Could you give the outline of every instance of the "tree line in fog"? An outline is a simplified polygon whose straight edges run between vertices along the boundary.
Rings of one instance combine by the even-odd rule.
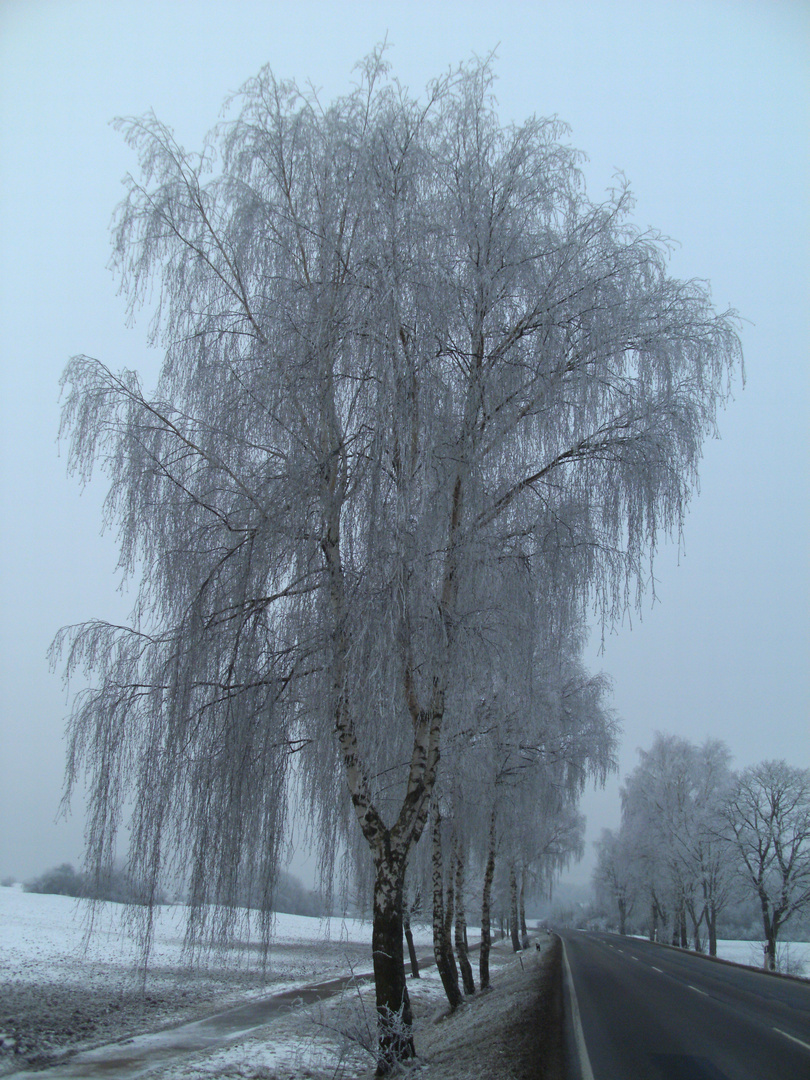
[[[731,754],[725,743],[709,739],[699,747],[675,736],[658,734],[649,750],[640,751],[640,762],[621,788],[622,814],[619,830],[605,830],[597,844],[598,860],[593,882],[604,907],[610,909],[620,934],[641,927],[653,939],[716,955],[718,923],[730,909],[755,904],[764,946],[764,965],[776,968],[777,943],[784,928],[810,910],[810,771],[781,761],[765,761],[740,771],[731,769]]]

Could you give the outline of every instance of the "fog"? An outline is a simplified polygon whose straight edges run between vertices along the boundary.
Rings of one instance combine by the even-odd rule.
[[[109,221],[134,157],[108,121],[154,108],[190,150],[219,118],[225,96],[269,62],[278,75],[313,80],[326,100],[348,87],[354,63],[387,37],[394,72],[413,90],[461,59],[496,51],[497,93],[503,120],[556,114],[571,125],[571,142],[590,156],[585,168],[590,194],[598,198],[621,168],[637,196],[635,220],[673,237],[672,273],[709,280],[717,308],[736,307],[742,316],[747,382],[720,418],[722,439],[707,444],[700,492],[694,499],[681,547],[663,544],[656,561],[655,604],[650,593],[643,614],[590,643],[589,664],[611,673],[624,730],[618,776],[584,798],[589,846],[604,827],[619,823],[619,780],[659,729],[699,742],[709,736],[726,740],[740,767],[771,756],[810,765],[808,450],[810,301],[810,10],[805,4],[755,2],[529,3],[259,3],[6,0],[0,8],[0,261],[2,618],[0,725],[0,876],[29,877],[60,861],[80,862],[84,819],[79,798],[68,821],[55,822],[62,788],[66,692],[44,657],[57,628],[92,617],[124,620],[131,599],[117,591],[115,535],[100,535],[103,484],[81,491],[58,456],[59,376],[69,356],[81,352],[142,371],[148,386],[161,358],[147,347],[147,315],[126,328],[123,301],[109,271]],[[589,855],[568,877],[587,881],[592,863]],[[310,877],[299,852],[293,868]]]

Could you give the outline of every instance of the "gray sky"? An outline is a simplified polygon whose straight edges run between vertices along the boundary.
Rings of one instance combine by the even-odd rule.
[[[277,74],[315,83],[327,99],[347,89],[353,65],[387,35],[395,74],[414,90],[457,61],[497,48],[501,120],[556,114],[572,126],[571,142],[590,156],[585,170],[591,197],[601,197],[617,168],[627,173],[637,197],[636,220],[680,241],[671,261],[674,275],[709,279],[717,307],[734,306],[743,315],[747,384],[721,418],[722,440],[707,445],[700,492],[687,522],[684,553],[663,549],[656,564],[659,603],[609,637],[602,657],[594,644],[588,661],[614,676],[616,709],[624,721],[621,773],[631,769],[657,729],[700,741],[709,736],[725,739],[740,767],[771,756],[810,766],[810,604],[808,423],[810,400],[810,5],[800,0],[699,0],[479,2],[290,2],[143,0],[0,0],[0,542],[2,546],[0,680],[0,875],[31,876],[60,861],[80,859],[83,821],[79,804],[68,824],[54,825],[63,775],[65,695],[44,656],[57,628],[95,616],[122,620],[130,602],[116,592],[114,536],[100,536],[101,483],[80,492],[57,453],[58,379],[68,358],[78,351],[154,374],[160,357],[145,348],[146,317],[125,329],[123,304],[109,270],[109,221],[135,157],[107,121],[153,108],[191,150],[218,119],[224,98],[268,62]],[[584,800],[591,841],[619,819],[618,778]],[[570,878],[588,878],[589,859]]]

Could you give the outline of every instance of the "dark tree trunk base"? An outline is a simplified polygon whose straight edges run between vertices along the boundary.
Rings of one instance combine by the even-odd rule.
[[[376,998],[378,1037],[378,1053],[377,1076],[387,1075],[399,1062],[415,1056],[412,1028],[412,1015],[404,968],[402,902],[402,890],[404,867],[391,866],[387,860],[378,863],[375,883],[372,943]]]
[[[413,935],[409,925],[405,931],[405,936],[407,944],[410,964],[411,964],[411,977],[415,979],[420,978],[420,972],[418,959],[415,948]]]

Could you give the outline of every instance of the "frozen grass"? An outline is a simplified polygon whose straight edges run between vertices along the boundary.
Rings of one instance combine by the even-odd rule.
[[[186,1056],[138,1074],[145,1080],[328,1080],[372,1080],[374,1069],[375,1016],[373,987],[367,983],[314,1006],[291,1009],[287,1015],[227,1045]],[[506,941],[494,948],[491,963],[494,991],[471,998],[454,1014],[449,1016],[446,998],[435,969],[428,969],[419,980],[409,980],[418,1058],[404,1067],[402,1073],[423,1080],[510,1080],[524,1077],[524,1071],[513,1071],[514,1028],[527,1025],[532,1007],[536,1005],[538,975],[546,954],[533,950],[517,958]]]
[[[269,966],[263,973],[257,946],[242,942],[191,970],[183,950],[183,908],[165,906],[156,913],[154,945],[145,979],[137,971],[138,945],[122,918],[124,908],[114,904],[99,904],[91,937],[85,937],[87,907],[71,898],[24,893],[19,887],[0,887],[0,1074],[23,1063],[45,1063],[64,1051],[88,1047],[197,1018],[239,1002],[370,968],[370,925],[359,920],[278,915]],[[426,928],[414,927],[418,944],[427,945],[431,936]]]
[[[201,971],[190,973],[183,954],[182,910],[166,908],[158,914],[153,961],[144,988],[130,967],[137,954],[134,941],[120,923],[120,908],[104,904],[93,936],[85,948],[81,906],[67,898],[22,893],[19,889],[0,888],[0,1031],[18,1046],[6,1046],[3,1072],[52,1063],[67,1049],[82,1053],[48,1069],[48,1078],[111,1076],[149,1080],[367,1080],[374,1071],[375,1015],[373,986],[359,985],[314,1006],[294,1006],[265,1026],[239,1033],[203,1050],[160,1056],[161,1041],[177,1033],[147,1034],[212,1013],[233,1002],[370,968],[370,925],[356,920],[325,920],[279,915],[268,980],[261,979],[251,950],[242,948],[212,959]],[[493,992],[475,996],[451,1017],[436,970],[428,967],[420,980],[409,980],[419,1058],[407,1071],[421,1080],[508,1080],[513,1076],[503,1047],[515,1045],[509,1026],[525,1025],[524,1012],[536,998],[537,975],[545,956],[534,950],[517,958],[506,941],[494,947],[491,962]],[[123,1052],[132,1054],[132,1066],[110,1072],[111,1056]],[[430,931],[415,927],[417,942],[424,948],[430,944]]]
[[[370,971],[370,924],[359,921],[279,915],[269,969],[262,975],[256,948],[243,943],[191,972],[183,952],[183,910],[165,907],[158,912],[152,962],[144,984],[133,969],[138,947],[121,920],[121,907],[102,904],[93,936],[85,943],[82,906],[67,898],[23,893],[19,888],[0,888],[0,1073],[53,1061],[66,1051],[95,1049],[74,1061],[48,1069],[48,1077],[138,1077],[149,1080],[367,1080],[372,1076],[375,1021],[373,986],[356,986],[315,1006],[293,1006],[269,1024],[230,1036],[203,1050],[161,1056],[155,1053],[165,1036],[147,1034],[205,1017],[232,1004],[348,974]],[[507,1080],[516,1075],[510,1053],[537,998],[538,976],[546,955],[533,950],[516,958],[505,941],[495,947],[491,961],[494,992],[473,997],[451,1017],[436,970],[428,967],[420,980],[409,980],[419,1058],[407,1071],[419,1080]],[[717,949],[722,958],[760,966],[760,943],[720,941]],[[109,1055],[120,1050],[102,1045],[132,1037],[133,1070],[110,1072]],[[792,943],[782,947],[783,957],[794,967],[803,961],[810,971],[810,943]],[[429,949],[430,930],[415,927],[418,945]]]

